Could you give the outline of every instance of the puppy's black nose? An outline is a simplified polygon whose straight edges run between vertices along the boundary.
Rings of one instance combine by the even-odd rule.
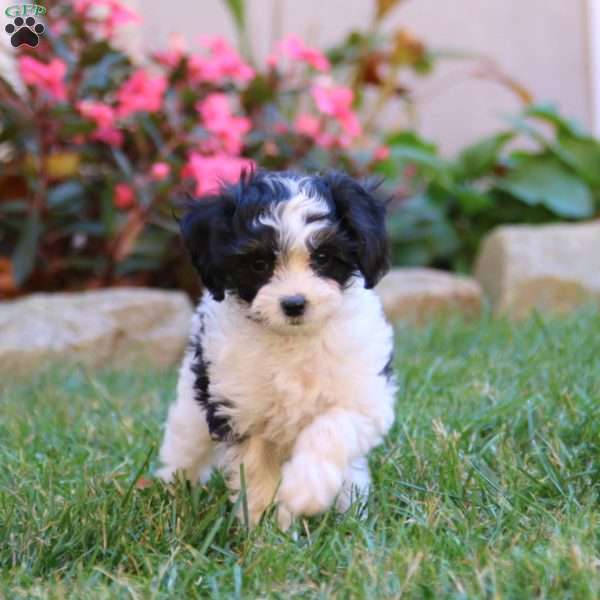
[[[307,302],[305,296],[301,294],[294,295],[288,296],[281,298],[280,303],[282,310],[284,314],[290,317],[296,317],[300,316],[304,313]]]

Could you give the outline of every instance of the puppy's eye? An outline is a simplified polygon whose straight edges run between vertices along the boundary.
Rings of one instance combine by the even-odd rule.
[[[263,273],[267,272],[269,268],[269,264],[266,260],[262,259],[256,259],[252,261],[251,266],[252,271],[256,273]]]
[[[314,259],[315,263],[319,266],[326,266],[330,262],[332,257],[331,257],[330,253],[324,250],[320,250],[322,251],[319,251],[314,255]]]

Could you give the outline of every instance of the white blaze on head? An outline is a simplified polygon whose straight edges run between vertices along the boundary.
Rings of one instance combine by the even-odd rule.
[[[280,251],[284,254],[297,251],[307,250],[307,243],[311,236],[324,225],[323,221],[318,221],[311,222],[312,219],[328,215],[330,211],[326,201],[315,192],[303,184],[303,179],[298,180],[287,180],[286,184],[292,197],[288,200],[279,203],[273,206],[270,212],[260,217],[259,221],[263,224],[273,228],[277,232]]]

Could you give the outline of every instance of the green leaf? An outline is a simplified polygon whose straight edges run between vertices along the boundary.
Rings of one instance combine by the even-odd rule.
[[[552,145],[552,141],[537,128],[527,121],[521,114],[517,116],[509,116],[503,117],[503,120],[510,124],[516,133],[520,134],[529,138],[544,148],[548,148]]]
[[[466,215],[473,215],[482,213],[489,209],[493,206],[494,202],[491,194],[480,191],[472,187],[466,186],[458,186],[455,192],[459,206]]]
[[[276,100],[276,92],[271,82],[263,76],[257,75],[249,84],[242,95],[242,103],[248,113],[251,110]]]
[[[159,129],[149,115],[143,115],[140,120],[142,126],[145,131],[152,140],[157,149],[160,150],[164,148],[165,144],[164,139]]]
[[[560,217],[579,219],[592,216],[594,209],[593,200],[589,189],[586,183],[568,171],[557,159],[545,156],[539,156],[519,161],[509,175],[497,183],[497,187],[509,193],[524,203],[531,205],[541,204]]]
[[[398,164],[390,158],[377,162],[372,169],[375,174],[381,175],[387,179],[392,179],[398,177]]]
[[[25,200],[17,199],[6,201],[0,202],[0,213],[22,213],[27,211],[28,204]]]
[[[62,59],[69,67],[73,67],[77,62],[77,54],[70,49],[68,44],[65,39],[55,35],[48,35],[51,45],[51,55]]]
[[[67,181],[50,189],[47,196],[47,201],[49,208],[53,209],[57,208],[61,208],[68,204],[78,200],[84,196],[84,189],[81,183],[77,181]]]
[[[37,212],[32,212],[24,225],[19,239],[12,255],[12,262],[15,282],[19,286],[24,283],[34,268],[39,239],[43,228]]]
[[[122,54],[115,52],[110,52],[102,58],[99,62],[88,68],[86,76],[81,86],[81,90],[83,94],[88,93],[93,90],[103,91],[105,92],[111,81],[115,76],[118,71],[118,67],[123,67],[127,64],[127,60]]]
[[[566,134],[577,137],[586,134],[579,124],[571,120],[566,119],[558,114],[558,109],[550,104],[537,104],[528,107],[522,112],[526,116],[536,118],[546,122],[555,127],[557,132],[562,135]]]
[[[114,204],[112,189],[111,187],[106,187],[101,191],[100,212],[100,216],[105,234],[105,236],[110,237],[114,234],[117,228],[118,224],[117,220],[118,212]]]
[[[429,178],[437,180],[439,184],[445,187],[451,187],[453,176],[450,164],[439,156],[435,145],[424,140],[415,133],[410,131],[400,131],[388,135],[383,143],[390,148],[390,156],[388,160],[396,163],[402,168],[408,165],[418,166]],[[386,169],[385,165],[381,168]]]
[[[241,52],[252,63],[252,50],[246,22],[245,0],[223,0],[231,15],[234,21],[236,28],[238,40]]]
[[[245,28],[245,6],[244,0],[223,0],[233,18],[237,28],[242,32]]]
[[[436,145],[423,139],[414,132],[410,131],[401,131],[399,132],[394,132],[386,137],[384,144],[388,146],[394,146],[413,147],[418,148],[430,154],[437,154],[437,149]]]
[[[447,193],[454,187],[455,183],[454,173],[451,164],[446,161],[429,150],[418,146],[391,146],[390,159],[400,164],[401,169],[410,165],[417,167],[417,178],[423,178],[428,179],[430,183],[435,183]]]
[[[91,272],[100,273],[105,266],[107,261],[106,256],[65,256],[63,260],[65,269],[73,269],[89,273]]]
[[[57,120],[60,133],[65,136],[70,137],[80,134],[86,135],[92,132],[96,129],[96,125],[93,122],[80,118],[75,117],[67,119]]]
[[[498,163],[500,152],[504,147],[514,136],[514,132],[503,132],[501,133],[487,137],[480,141],[462,150],[457,159],[457,166],[459,173],[462,177],[479,177],[487,173]]]
[[[428,196],[418,196],[409,199],[391,214],[387,224],[395,261],[400,264],[422,265],[431,264],[435,259],[450,256],[458,249],[460,243],[453,225],[448,221],[443,208],[439,207]]]
[[[341,43],[327,49],[326,54],[332,65],[337,65],[343,62],[353,62],[357,61],[364,51],[364,47],[369,47],[371,40],[362,31],[351,31],[344,39]]]
[[[430,52],[425,52],[419,59],[412,67],[415,73],[420,76],[425,76],[430,74],[433,70],[435,66],[435,57],[434,53]]]
[[[402,146],[396,146],[391,148],[391,155],[395,160],[399,160],[416,165],[430,168],[434,170],[442,170],[447,168],[446,162],[438,156],[418,147]]]
[[[590,184],[594,186],[600,186],[600,145],[597,140],[590,138],[577,138],[562,136],[555,146],[557,156],[565,162]]]
[[[76,233],[80,233],[93,236],[102,236],[105,232],[103,224],[101,222],[93,221],[79,221],[61,228],[59,231],[63,234],[68,235]]]
[[[141,256],[149,258],[159,259],[164,256],[167,250],[167,246],[172,239],[172,235],[160,229],[153,228],[151,229],[147,229],[137,240],[132,255],[135,256]]]
[[[124,175],[127,180],[132,180],[134,175],[134,170],[131,162],[128,157],[124,152],[117,148],[112,147],[111,150],[115,160],[120,170]]]
[[[104,57],[107,55],[116,53],[114,49],[107,40],[102,39],[88,44],[81,49],[81,53],[79,61],[79,65],[82,67],[87,67],[97,63]]]
[[[116,268],[116,275],[121,276],[137,272],[142,272],[155,270],[161,268],[161,261],[154,258],[142,256],[131,256],[122,261]]]

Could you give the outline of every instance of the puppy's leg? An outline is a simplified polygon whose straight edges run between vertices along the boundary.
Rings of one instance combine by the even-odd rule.
[[[344,475],[342,489],[337,498],[336,503],[337,510],[341,512],[346,512],[354,502],[359,502],[362,506],[362,514],[366,517],[366,509],[363,505],[367,502],[370,489],[370,483],[371,481],[367,457],[363,456],[356,459],[352,462]]]
[[[215,445],[210,436],[206,422],[200,407],[192,407],[176,402],[170,409],[164,438],[160,452],[160,459],[163,466],[157,471],[157,475],[166,482],[172,482],[177,471],[181,471],[191,483],[208,480],[215,458]]]
[[[299,434],[290,461],[282,467],[282,481],[278,495],[278,501],[294,515],[312,515],[325,511],[330,507],[341,490],[345,475],[354,461],[367,454],[370,449],[379,443],[393,420],[391,408],[376,417],[368,417],[358,412],[341,409],[333,409],[319,416]]]
[[[176,472],[181,471],[190,482],[207,481],[216,458],[215,454],[216,444],[211,438],[203,409],[196,400],[194,386],[194,376],[190,369],[191,356],[186,356],[181,369],[177,390],[177,399],[170,407],[167,420],[165,434],[160,453],[160,459],[163,465],[157,472],[158,476],[165,481],[169,482],[173,480]]]
[[[234,493],[233,501],[235,501],[241,489],[240,464],[243,468],[246,492],[246,499],[250,526],[256,526],[264,512],[274,500],[280,478],[280,462],[273,446],[258,437],[252,437],[229,448],[226,453],[224,462],[227,466],[229,484]],[[243,520],[243,505],[239,506],[238,516]]]

